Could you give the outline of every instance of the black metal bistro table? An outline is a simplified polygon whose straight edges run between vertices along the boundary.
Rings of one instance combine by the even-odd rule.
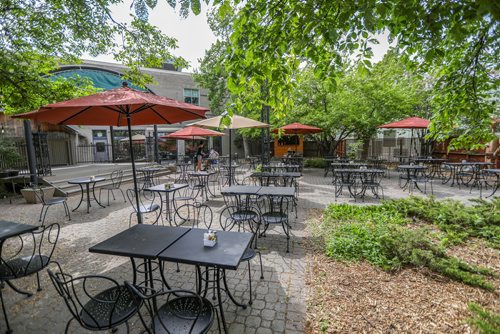
[[[267,186],[271,184],[275,184],[279,180],[283,180],[282,185],[287,186],[296,185],[296,179],[300,178],[303,175],[299,172],[255,172],[251,174],[251,178],[256,178],[260,179],[261,186]]]
[[[450,186],[454,186],[455,182],[458,185],[462,184],[467,185],[472,181],[475,186],[479,180],[481,169],[490,165],[494,165],[493,163],[485,162],[477,162],[463,161],[461,162],[447,162],[443,164],[450,167],[450,175],[447,179],[443,180],[443,184],[447,183],[451,180]],[[468,166],[471,170],[469,171],[464,171]]]
[[[262,167],[262,171],[265,172],[300,172],[300,168],[301,166],[297,164],[272,164],[270,165],[263,165]]]
[[[84,178],[79,178],[66,181],[70,184],[80,185],[81,194],[80,203],[71,211],[74,211],[78,209],[82,203],[84,198],[84,194],[86,191],[87,213],[88,213],[91,206],[90,190],[90,186],[92,183],[92,192],[93,200],[100,206],[104,208],[104,206],[100,203],[96,197],[95,192],[95,187],[96,183],[105,181],[106,179],[103,177],[88,177]],[[85,185],[85,191],[83,190]]]
[[[2,253],[4,242],[9,238],[17,236],[34,231],[38,228],[37,226],[17,223],[15,222],[0,220],[0,254]],[[4,282],[16,292],[28,296],[28,297],[32,295],[31,293],[21,290],[14,285],[8,280]],[[7,319],[6,309],[2,298],[2,308],[4,315],[4,319]],[[7,321],[7,329],[9,327]],[[0,283],[4,284],[2,280]]]
[[[155,186],[154,177],[155,173],[156,173],[162,170],[162,168],[156,167],[146,167],[138,169],[138,171],[144,174],[144,180],[142,188],[144,189]]]
[[[441,178],[444,178],[441,167],[442,164],[447,162],[447,159],[439,158],[428,157],[424,158],[417,158],[413,159],[414,162],[418,164],[418,163],[422,163],[428,165],[429,165],[428,173],[427,176],[434,178],[437,176]]]
[[[215,276],[214,282],[216,286],[217,299],[222,321],[224,332],[228,333],[222,302],[221,293],[223,289],[227,295],[235,305],[246,308],[246,305],[237,302],[230,292],[227,283],[225,269],[236,270],[242,258],[252,239],[252,234],[248,233],[221,231],[217,231],[217,244],[213,247],[205,247],[203,243],[203,234],[207,231],[204,229],[197,229],[193,228],[173,244],[158,255],[158,260],[189,264],[197,266],[198,280],[198,293],[202,292],[202,277],[200,267],[207,267],[214,268],[213,272]],[[208,285],[209,281],[208,277],[205,280],[204,296],[209,291]],[[225,287],[221,288],[221,279],[224,286]],[[208,276],[209,272],[207,268],[206,275]]]
[[[256,186],[240,185],[222,188],[221,192],[222,194],[239,195],[251,195],[268,196],[272,196],[295,197],[295,187],[285,187],[263,186]]]
[[[407,172],[406,173],[405,182],[401,187],[401,188],[405,189],[408,185],[412,177],[416,177],[417,173],[426,171],[427,167],[419,165],[398,165],[398,170]]]
[[[89,248],[89,252],[129,257],[132,263],[133,269],[133,283],[138,285],[137,278],[138,273],[144,275],[144,280],[138,283],[154,288],[153,267],[153,262],[161,252],[176,242],[190,230],[189,228],[138,224]],[[136,265],[135,259],[143,259],[143,270],[140,265]],[[163,277],[163,272],[161,271],[163,282],[168,286],[166,281]]]
[[[216,196],[211,191],[208,185],[209,185],[209,178],[212,174],[213,175],[217,173],[214,171],[195,171],[191,172],[187,172],[190,177],[194,177],[198,178],[198,183],[194,186],[199,188],[202,192],[202,199],[204,193],[207,201],[208,201],[208,194],[209,192],[212,196]]]
[[[493,174],[496,176],[496,181],[494,187],[493,185],[493,190],[491,194],[486,197],[488,198],[494,196],[497,191],[500,187],[500,169],[484,169],[483,171],[484,173]]]
[[[240,164],[236,164],[234,162],[231,166],[228,164],[220,164],[220,169],[222,170],[223,176],[227,178],[227,183],[225,184],[229,184],[229,178],[231,178],[231,184],[237,184],[236,177],[236,171],[239,167],[240,169]]]
[[[176,164],[178,171],[179,175],[176,179],[176,182],[181,182],[188,183],[188,170],[193,167],[193,163],[191,162],[184,162],[178,161]]]
[[[160,184],[146,189],[146,190],[159,193],[161,201],[161,206],[160,210],[162,213],[164,209],[165,216],[168,220],[171,225],[171,217],[170,202],[174,200],[175,195],[175,191],[188,187],[188,184],[179,184],[173,183],[175,184]],[[170,195],[172,192],[172,197],[170,200]],[[165,209],[163,206],[165,202]]]
[[[344,184],[348,185],[348,190],[350,194],[353,198],[363,198],[369,185],[374,185],[376,181],[375,177],[380,174],[384,174],[384,170],[380,169],[375,169],[361,168],[357,169],[347,168],[342,169],[336,169],[337,177],[340,177],[342,181],[342,185],[340,186],[339,192],[343,191],[342,190],[342,186]],[[379,195],[374,189],[374,187],[372,187],[372,193],[379,199]]]

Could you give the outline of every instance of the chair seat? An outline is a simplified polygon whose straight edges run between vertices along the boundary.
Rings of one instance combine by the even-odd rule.
[[[207,299],[203,298],[203,305],[200,305],[200,301],[199,297],[185,296],[170,300],[159,309],[153,320],[154,332],[155,334],[174,333],[178,334],[189,333],[206,333],[211,326],[214,318],[213,309],[211,304]],[[195,319],[196,321],[194,327],[191,332],[191,327]],[[203,309],[199,310],[200,306]],[[198,314],[198,320],[196,318]]]
[[[241,261],[247,261],[253,259],[256,255],[257,254],[255,250],[251,248],[247,248],[245,251],[245,252],[242,257]]]
[[[28,256],[16,258],[1,264],[0,267],[0,279],[6,280],[14,279],[27,276],[37,272],[46,267],[49,262],[49,257],[42,255],[43,256],[37,255],[33,256]]]
[[[45,199],[45,204],[48,205],[60,204],[66,202],[66,198],[62,197],[54,197],[50,199]]]
[[[280,224],[284,223],[288,221],[288,218],[286,214],[278,212],[268,212],[263,214],[262,214],[261,218],[264,223],[267,224]]]
[[[84,325],[90,329],[109,329],[127,320],[137,312],[142,302],[134,297],[130,291],[124,286],[114,287],[101,292],[87,302],[80,313],[81,319]]]
[[[155,211],[159,209],[161,207],[157,204],[153,204],[149,205],[142,205],[140,208],[140,212],[143,213],[147,213]]]
[[[231,219],[234,221],[244,221],[255,220],[258,218],[258,214],[255,212],[251,210],[239,210],[232,213],[231,214]]]
[[[100,189],[105,190],[117,190],[120,188],[112,185],[106,185],[101,187],[100,188]]]

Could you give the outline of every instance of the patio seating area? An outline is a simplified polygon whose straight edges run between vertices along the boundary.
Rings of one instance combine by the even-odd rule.
[[[168,240],[164,238],[155,254],[147,255],[127,254],[106,250],[106,241],[128,231],[130,214],[136,212],[135,201],[124,203],[122,196],[100,203],[104,206],[91,206],[89,211],[81,209],[72,212],[70,221],[65,219],[65,206],[55,206],[48,211],[45,221],[46,227],[55,222],[62,226],[52,259],[60,264],[63,272],[74,276],[97,275],[107,277],[121,284],[126,281],[137,284],[146,275],[142,283],[149,287],[167,284],[170,288],[201,292],[214,307],[216,314],[210,332],[216,332],[226,324],[228,333],[303,333],[306,325],[306,308],[309,289],[305,284],[305,276],[312,260],[306,246],[309,234],[307,221],[320,209],[333,202],[367,204],[380,203],[379,196],[363,196],[363,201],[349,195],[335,196],[336,190],[331,177],[325,177],[322,169],[304,169],[301,174],[279,180],[270,177],[270,173],[279,173],[280,168],[269,168],[274,171],[257,176],[246,161],[242,161],[233,176],[238,184],[231,187],[224,185],[212,187],[205,179],[193,174],[182,164],[177,173],[160,180],[151,177],[152,188],[145,187],[140,193],[144,200],[150,200],[148,206],[156,208],[154,214],[144,215],[144,227],[154,224],[158,231],[178,230],[179,236],[171,240],[171,247],[165,244]],[[40,274],[42,290],[36,292],[37,282],[33,275],[11,281],[20,289],[33,292],[33,297],[27,298],[6,287],[2,290],[5,307],[13,333],[46,333],[63,332],[71,315],[49,279],[44,269]],[[240,253],[227,264],[207,262],[217,260],[204,258],[203,235],[207,228],[220,231],[220,247],[227,241],[225,232],[249,237],[235,243],[243,246]],[[2,220],[37,226],[40,205],[28,205],[19,200],[11,204],[1,201]],[[433,184],[433,194],[438,198],[451,198],[465,202],[480,195],[480,188],[452,187],[439,181]],[[387,177],[377,178],[377,185],[383,188],[385,199],[405,198],[409,191],[400,187],[397,171],[392,170]],[[139,316],[132,316],[128,322],[132,333],[140,333],[144,328]],[[70,209],[77,207],[83,197],[83,193],[68,197],[67,202]],[[176,203],[175,192],[190,189],[191,195]],[[69,332],[83,332],[77,321],[70,323]],[[188,186],[177,186],[174,181],[185,177],[189,179]],[[187,218],[185,209],[200,210],[193,218]],[[225,208],[235,205],[243,210],[224,213]],[[119,189],[125,191],[131,188],[131,183],[121,183]],[[132,229],[137,228],[136,217],[132,214]],[[194,252],[198,247],[200,255],[185,251],[186,246]],[[365,181],[366,190],[373,186],[373,181]],[[224,298],[226,288],[231,294],[230,298]],[[244,253],[247,244],[252,256]],[[147,311],[144,307],[141,311],[147,319]],[[212,224],[201,225],[210,219]],[[127,246],[139,244],[129,241]],[[5,328],[2,317],[0,327]],[[277,213],[284,214],[283,221]],[[150,250],[154,243],[147,243]]]

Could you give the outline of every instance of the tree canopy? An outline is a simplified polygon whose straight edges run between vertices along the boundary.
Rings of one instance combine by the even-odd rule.
[[[333,154],[338,142],[349,137],[354,137],[366,142],[376,133],[378,125],[415,115],[423,117],[429,117],[429,111],[427,105],[430,92],[425,88],[425,81],[407,71],[396,52],[390,51],[381,62],[375,64],[371,72],[367,74],[355,67],[348,67],[337,76],[336,84],[334,88],[328,80],[320,79],[315,76],[312,69],[306,68],[296,77],[297,85],[293,91],[294,109],[286,115],[284,122],[288,123],[296,120],[322,128],[323,132],[316,135],[323,150],[322,154]]]
[[[69,80],[51,78],[51,73],[62,65],[78,63],[83,55],[113,54],[115,59],[128,67],[124,77],[141,86],[153,79],[140,73],[140,67],[159,67],[166,59],[174,59],[184,64],[183,60],[173,56],[172,51],[176,46],[176,41],[161,33],[159,29],[147,23],[147,6],[145,11],[141,4],[135,3],[136,15],[132,14],[130,23],[116,21],[112,16],[110,7],[123,1],[119,0],[41,0],[37,1],[25,0],[1,0],[0,6],[0,106],[8,113],[29,111],[44,104],[92,92],[92,85],[86,80],[76,78]],[[156,5],[156,1],[147,1],[143,3],[152,8]]]
[[[414,0],[404,1],[374,0],[358,1],[250,0],[242,3],[238,0],[213,1],[221,18],[232,17],[231,33],[224,63],[229,76],[227,86],[235,95],[251,87],[252,91],[265,86],[267,94],[261,96],[262,102],[269,104],[278,112],[284,112],[290,107],[288,97],[294,84],[292,78],[297,69],[305,62],[312,67],[316,76],[329,79],[334,84],[338,73],[343,67],[346,59],[354,57],[368,70],[372,68],[371,59],[375,34],[386,31],[391,41],[395,41],[402,58],[409,68],[431,76],[436,79],[432,106],[433,107],[431,133],[440,139],[444,139],[451,135],[460,135],[453,141],[458,146],[473,147],[492,138],[491,118],[498,110],[492,99],[498,92],[499,79],[500,39],[500,6],[497,2],[486,0],[441,1],[437,0],[428,1]],[[236,108],[243,107],[234,102]]]

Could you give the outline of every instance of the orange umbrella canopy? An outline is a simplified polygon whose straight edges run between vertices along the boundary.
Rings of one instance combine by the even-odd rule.
[[[127,116],[130,117],[130,125],[169,124],[203,118],[208,109],[168,98],[136,90],[125,86],[120,88],[109,90],[95,94],[52,104],[47,105],[36,111],[12,116],[18,118],[26,118],[41,122],[45,122],[53,124],[78,125],[96,125],[127,126]]]
[[[409,118],[394,122],[379,126],[379,128],[387,128],[408,129],[416,129],[421,128],[425,129],[429,126],[430,122],[429,120],[418,117],[411,117]]]
[[[168,138],[176,138],[183,139],[189,137],[201,136],[202,137],[211,137],[224,136],[224,133],[219,132],[208,129],[193,126],[189,126],[174,132],[168,135]]]
[[[321,129],[313,126],[306,125],[296,122],[295,123],[289,124],[284,126],[280,128],[282,130],[285,135],[290,135],[309,134],[318,133],[322,131]],[[279,129],[275,129],[274,128],[273,133],[278,133]]]

